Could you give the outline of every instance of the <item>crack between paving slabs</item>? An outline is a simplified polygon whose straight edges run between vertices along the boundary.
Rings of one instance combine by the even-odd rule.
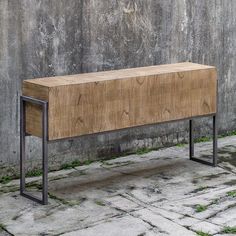
[[[217,167],[229,172],[230,173],[234,175],[236,175],[236,172],[235,172],[232,170],[223,166],[218,165]]]
[[[213,214],[207,217],[206,219],[209,219],[218,215],[218,214],[230,209],[236,207],[236,203],[232,204],[228,206],[221,210],[220,210]]]
[[[72,232],[81,230],[86,229],[99,225],[101,223],[106,222],[106,220],[111,219],[118,217],[124,216],[124,215],[122,212],[121,214],[117,214],[106,218],[100,220],[96,222],[95,222],[83,227],[75,228],[74,230],[70,231],[65,231],[61,233],[54,235],[57,236],[63,235],[63,234]]]
[[[3,232],[5,232],[11,236],[15,236],[15,235],[9,232],[5,227],[6,226],[0,228],[0,233]]]

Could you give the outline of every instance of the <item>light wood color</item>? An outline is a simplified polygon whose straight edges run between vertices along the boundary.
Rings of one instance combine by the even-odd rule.
[[[215,67],[189,63],[179,63],[175,64],[137,68],[84,74],[27,80],[23,82],[23,95],[32,97],[48,101],[49,112],[48,139],[53,140],[120,129],[177,120],[206,115],[215,114],[217,109],[217,75]],[[30,134],[41,137],[41,107],[27,104],[26,111],[26,131]]]

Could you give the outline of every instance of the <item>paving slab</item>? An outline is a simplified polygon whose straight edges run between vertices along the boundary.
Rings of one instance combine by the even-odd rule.
[[[215,224],[227,226],[231,227],[235,227],[236,225],[236,203],[233,203],[235,204],[229,206],[229,208],[223,211],[217,213],[215,216],[211,217],[211,222],[215,223]]]
[[[224,227],[220,226],[204,221],[206,222],[202,221],[204,222],[197,223],[193,225],[192,225],[190,229],[194,230],[192,231],[201,232],[205,232],[212,235],[215,234],[222,232],[223,228]]]
[[[213,236],[235,236],[235,234],[216,234]]]
[[[8,231],[16,235],[30,235],[47,234],[51,235],[60,234],[66,231],[86,227],[90,225],[99,221],[113,217],[121,214],[120,212],[113,208],[108,207],[99,203],[91,201],[86,201],[73,206],[69,204],[58,202],[56,200],[50,199],[50,204],[47,206],[39,206],[36,204],[30,202],[28,203],[24,203],[26,199],[18,198],[15,200],[15,204],[10,204],[14,202],[8,199],[13,199],[14,196],[8,195],[6,200],[9,205],[1,206],[0,218],[1,222],[5,225]],[[8,211],[8,207],[11,207],[10,211]]]
[[[79,231],[69,232],[62,235],[67,236],[99,236],[108,236],[112,235],[117,236],[125,236],[130,235],[128,236],[147,235],[158,235],[158,231],[154,230],[154,227],[153,227],[147,223],[144,222],[140,219],[130,216],[123,216],[125,217],[118,218],[114,218],[109,221],[100,223],[100,224],[85,229],[77,230]]]
[[[113,207],[122,210],[120,211],[129,212],[142,208],[143,208],[140,204],[136,203],[135,202],[128,199],[121,195],[117,195],[115,196],[106,198],[104,201],[105,202],[109,205]]]
[[[162,232],[166,234],[167,235],[173,235],[180,236],[184,235],[195,236],[195,233],[182,226],[179,225],[168,219],[167,219],[160,215],[148,209],[142,209],[131,214],[147,222],[151,225],[157,228],[159,232]]]

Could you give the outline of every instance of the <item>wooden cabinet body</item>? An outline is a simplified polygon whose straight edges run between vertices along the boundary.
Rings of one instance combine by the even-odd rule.
[[[48,101],[48,140],[55,140],[89,134],[115,130],[138,126],[165,122],[206,115],[215,114],[217,110],[217,75],[215,67],[208,66],[190,63],[179,63],[175,64],[146,67],[84,74],[27,80],[23,84],[23,95],[43,100]],[[42,110],[38,105],[27,104],[26,109],[26,132],[36,136],[41,137],[42,128],[41,119]]]

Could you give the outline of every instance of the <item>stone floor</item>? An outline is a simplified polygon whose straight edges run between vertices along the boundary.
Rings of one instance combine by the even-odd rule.
[[[174,147],[160,150],[141,155],[132,155],[103,162],[98,162],[76,168],[50,173],[50,197],[48,206],[39,205],[19,196],[18,189],[19,181],[15,180],[5,185],[0,185],[0,236],[15,235],[19,236],[48,235],[81,236],[136,236],[171,235],[175,236],[208,235],[235,235],[236,219],[236,136],[219,139],[219,156],[220,160],[219,167],[214,168],[197,163],[188,160],[188,146]],[[196,155],[207,159],[211,155],[212,143],[198,143],[196,147]],[[28,185],[32,191],[39,189],[39,177],[28,179]]]

